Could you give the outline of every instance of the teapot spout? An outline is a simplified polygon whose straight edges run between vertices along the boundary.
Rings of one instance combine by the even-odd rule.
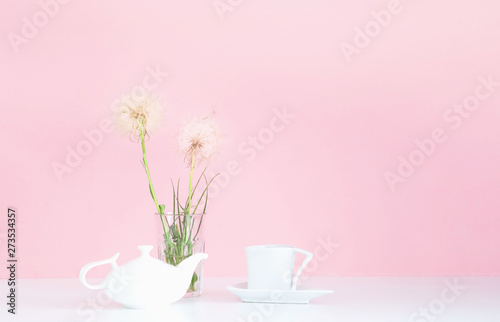
[[[200,261],[208,258],[208,255],[204,253],[198,253],[190,256],[177,265],[177,269],[178,268],[185,272],[189,274],[192,274],[195,270]]]

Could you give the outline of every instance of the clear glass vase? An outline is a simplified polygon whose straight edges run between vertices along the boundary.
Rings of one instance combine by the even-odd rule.
[[[186,258],[194,254],[205,252],[205,243],[203,231],[206,214],[176,214],[168,213],[166,214],[155,214],[158,242],[157,246],[158,250],[158,258],[167,263],[176,266]],[[202,294],[203,268],[203,261],[201,261],[194,272],[189,286],[184,297],[195,297]]]

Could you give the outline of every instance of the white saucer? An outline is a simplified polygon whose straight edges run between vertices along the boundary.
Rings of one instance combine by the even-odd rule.
[[[322,290],[306,289],[299,287],[295,290],[256,290],[247,288],[247,282],[243,283],[240,283],[233,286],[228,286],[227,289],[239,297],[244,302],[272,303],[307,304],[312,299],[324,295],[333,293],[333,290]]]

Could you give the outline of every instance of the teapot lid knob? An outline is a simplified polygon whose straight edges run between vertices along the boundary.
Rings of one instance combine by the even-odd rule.
[[[149,256],[150,251],[155,247],[151,245],[139,245],[138,248],[141,252],[141,255],[144,256]]]

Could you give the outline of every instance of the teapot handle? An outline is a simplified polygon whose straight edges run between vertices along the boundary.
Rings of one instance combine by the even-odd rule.
[[[92,285],[86,282],[86,275],[89,270],[97,266],[103,265],[109,263],[110,263],[113,268],[114,269],[118,268],[116,261],[120,253],[116,253],[115,255],[108,259],[103,260],[94,262],[87,264],[83,267],[82,268],[80,272],[79,278],[82,284],[86,287],[90,289],[104,289],[106,286],[107,281],[105,280],[101,283],[97,285]]]

